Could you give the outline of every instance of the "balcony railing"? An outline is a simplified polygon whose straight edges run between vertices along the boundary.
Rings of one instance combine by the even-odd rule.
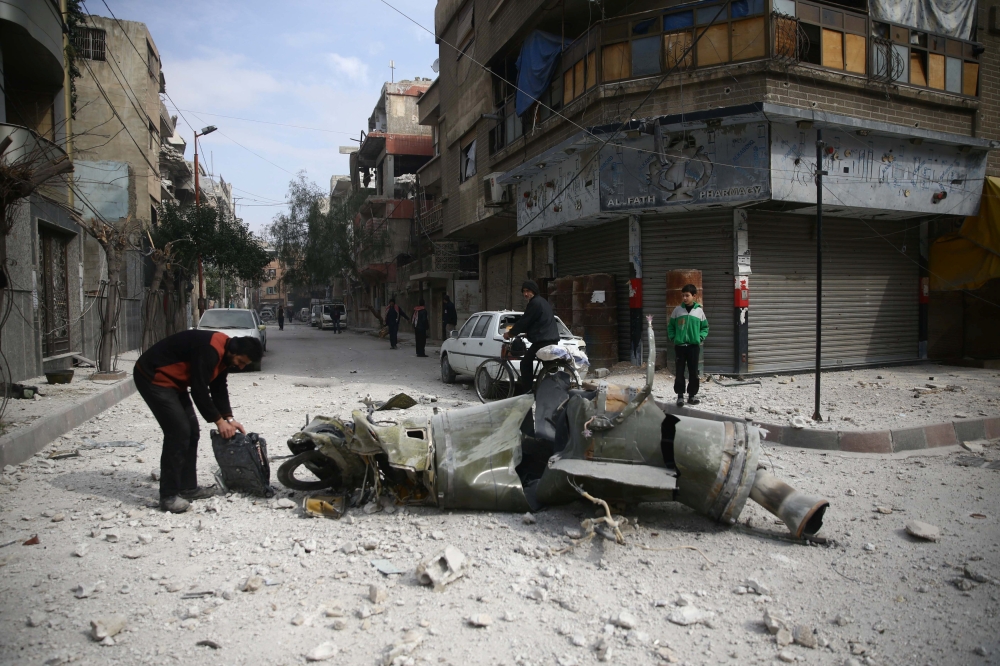
[[[541,122],[599,85],[661,76],[666,72],[726,66],[733,63],[766,60],[806,65],[858,75],[872,81],[933,89],[968,97],[978,97],[981,44],[874,20],[865,13],[850,11],[840,6],[802,0],[772,0],[774,11],[768,16],[768,0],[733,0],[727,4],[701,2],[600,21],[563,51],[560,63],[535,118]],[[520,119],[515,115],[512,95],[494,109],[499,118],[490,132],[490,154],[500,150],[524,134]]]
[[[433,233],[439,231],[443,228],[442,204],[437,203],[425,209],[421,207],[420,214],[420,224],[424,233]]]

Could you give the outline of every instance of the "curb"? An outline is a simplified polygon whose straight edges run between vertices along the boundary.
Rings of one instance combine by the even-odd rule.
[[[0,468],[6,465],[17,465],[27,460],[55,439],[104,411],[134,393],[136,389],[133,379],[129,377],[104,390],[87,398],[76,404],[71,405],[38,420],[23,429],[0,438]]]
[[[764,423],[757,424],[768,432],[766,442],[790,447],[863,453],[890,453],[953,446],[970,440],[1000,438],[1000,417],[987,417],[898,429],[871,431],[840,431],[811,429]],[[665,413],[717,421],[730,421],[739,420],[727,415],[687,408],[678,408],[674,403],[656,402]]]

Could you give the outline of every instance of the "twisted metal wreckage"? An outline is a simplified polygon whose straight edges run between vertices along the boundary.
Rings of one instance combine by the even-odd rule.
[[[348,506],[359,506],[389,498],[394,502],[436,505],[442,508],[521,512],[572,502],[582,496],[604,507],[607,517],[594,522],[605,522],[622,539],[606,503],[677,501],[722,524],[735,524],[749,497],[782,520],[797,540],[817,534],[829,501],[799,492],[758,465],[764,431],[743,422],[719,422],[665,413],[650,397],[654,381],[653,363],[647,363],[646,383],[641,389],[602,383],[572,389],[569,374],[560,372],[540,380],[535,393],[462,409],[437,411],[429,418],[402,419],[389,425],[374,422],[374,412],[353,411],[351,422],[319,415],[287,442],[294,455],[280,467],[277,478],[286,486],[298,490],[333,489],[306,499],[305,510],[316,515],[341,516]],[[294,474],[303,465],[320,480],[304,481]],[[656,354],[651,322],[648,327],[649,360]]]

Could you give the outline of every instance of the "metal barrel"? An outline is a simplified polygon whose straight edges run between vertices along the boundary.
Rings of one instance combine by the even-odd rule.
[[[568,327],[572,327],[572,282],[574,278],[570,276],[558,278],[550,282],[549,301],[553,308],[554,312],[563,322]]]
[[[682,303],[682,299],[681,295],[683,287],[688,284],[694,284],[698,290],[697,300],[703,304],[702,283],[702,271],[697,269],[676,269],[667,271],[666,280],[666,313],[668,318],[673,309]]]
[[[592,368],[609,368],[618,362],[618,331],[615,280],[614,276],[609,274],[593,274],[574,278],[572,296],[573,328],[575,334],[582,335],[587,345],[586,351]]]

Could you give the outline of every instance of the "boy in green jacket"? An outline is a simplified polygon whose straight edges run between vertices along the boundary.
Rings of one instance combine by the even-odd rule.
[[[699,388],[698,365],[701,345],[707,337],[709,329],[708,321],[700,304],[696,302],[697,288],[694,284],[687,284],[682,289],[682,304],[676,307],[670,315],[667,332],[669,340],[675,345],[676,367],[674,389],[677,396],[677,407],[684,406],[685,372],[686,367],[689,377],[687,384],[688,404],[696,405],[701,402],[696,396]]]

